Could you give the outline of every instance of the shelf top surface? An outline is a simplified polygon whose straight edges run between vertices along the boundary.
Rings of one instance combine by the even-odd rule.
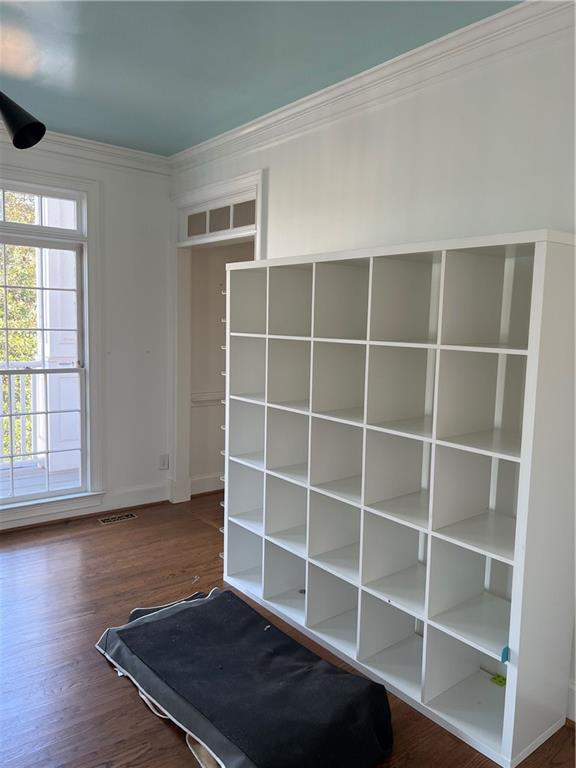
[[[334,261],[385,256],[389,256],[430,251],[455,250],[470,248],[540,242],[552,242],[574,246],[576,238],[573,233],[544,229],[507,233],[484,236],[378,246],[374,247],[344,251],[310,254],[300,256],[275,258],[241,262],[230,263],[225,266],[229,271],[296,264],[301,264],[324,261]]]

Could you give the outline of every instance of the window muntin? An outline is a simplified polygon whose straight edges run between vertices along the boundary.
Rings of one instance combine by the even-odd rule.
[[[6,243],[0,246],[0,500],[5,503],[77,492],[86,489],[86,448],[84,394],[85,388],[85,370],[82,359],[82,293],[80,246],[40,246],[35,239],[34,245]]]

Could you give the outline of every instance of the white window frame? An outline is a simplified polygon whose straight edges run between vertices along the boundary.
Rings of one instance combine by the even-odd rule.
[[[19,524],[58,517],[65,512],[99,506],[102,502],[104,484],[101,447],[103,443],[101,393],[101,316],[98,309],[101,292],[101,270],[95,257],[101,237],[99,211],[100,185],[96,182],[38,174],[34,172],[19,172],[7,177],[0,178],[0,187],[8,190],[73,200],[77,202],[77,226],[75,230],[42,226],[37,224],[22,224],[0,221],[0,242],[74,250],[78,253],[77,272],[79,326],[78,349],[80,366],[66,370],[73,372],[80,368],[82,421],[82,486],[78,488],[0,500],[0,529]]]

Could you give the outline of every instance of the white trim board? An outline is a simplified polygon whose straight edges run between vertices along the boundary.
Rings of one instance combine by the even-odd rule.
[[[129,170],[141,171],[166,176],[170,175],[170,166],[168,157],[124,147],[118,146],[61,133],[48,131],[40,144],[28,151],[37,154],[41,157],[60,159],[64,158],[78,161],[118,167]],[[0,154],[5,153],[6,149],[12,146],[9,136],[4,126],[0,124]]]
[[[564,31],[574,25],[574,5],[570,2],[537,1],[525,2],[426,44],[375,67],[303,98],[247,123],[171,156],[170,163],[176,173],[227,158],[242,156],[277,144],[362,111],[381,107],[385,102],[418,90],[460,69],[497,56],[506,56],[519,47],[533,42],[543,37]]]

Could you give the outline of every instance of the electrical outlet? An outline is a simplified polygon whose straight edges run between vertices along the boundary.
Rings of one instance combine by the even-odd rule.
[[[161,454],[159,460],[159,470],[168,470],[169,468],[169,454]]]

